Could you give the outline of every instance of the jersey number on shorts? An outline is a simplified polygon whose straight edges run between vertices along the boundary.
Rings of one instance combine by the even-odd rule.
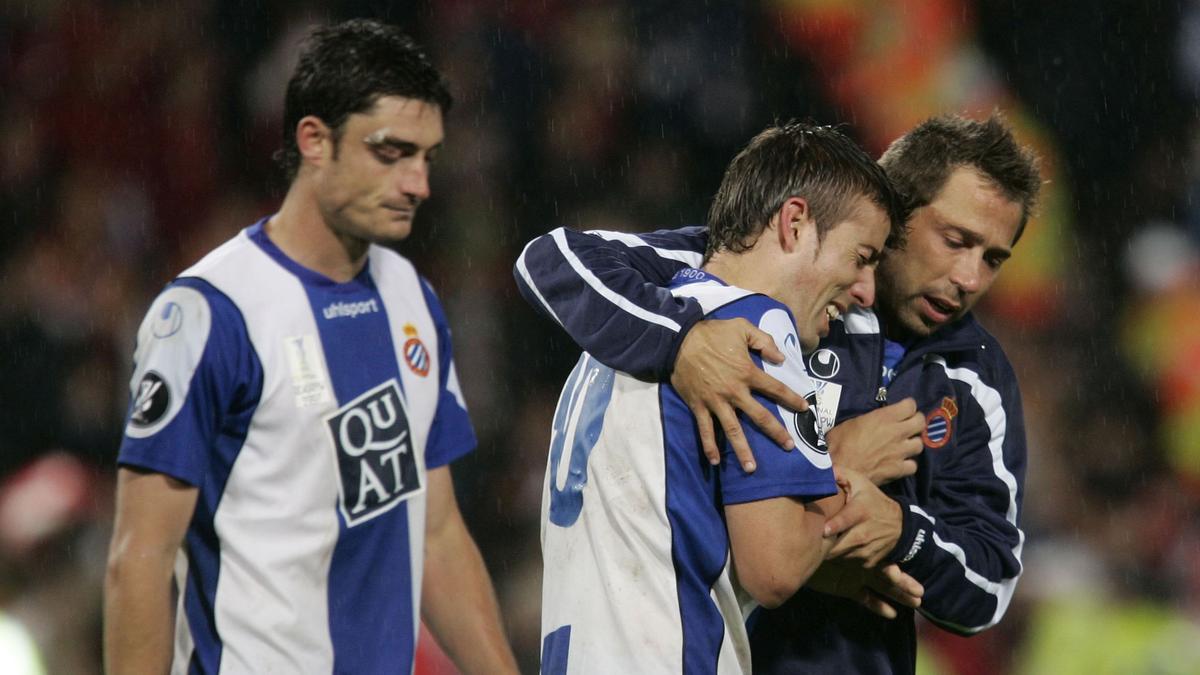
[[[579,517],[583,504],[583,490],[587,482],[588,457],[602,430],[605,412],[610,402],[615,372],[585,354],[571,374],[563,390],[555,412],[550,450],[550,472],[549,483],[550,499],[549,516],[552,523],[561,527],[570,527]],[[564,477],[562,469],[563,452],[569,447],[569,456]]]

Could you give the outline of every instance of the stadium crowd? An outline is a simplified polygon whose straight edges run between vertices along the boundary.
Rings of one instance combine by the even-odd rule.
[[[433,196],[402,249],[438,287],[455,333],[458,368],[481,448],[456,468],[460,505],[493,573],[511,639],[526,672],[537,669],[541,578],[538,533],[541,488],[554,401],[578,351],[518,298],[510,267],[526,241],[556,226],[640,231],[702,222],[708,200],[734,151],[768,121],[796,117],[841,124],[871,152],[928,115],[950,111],[983,115],[998,107],[1044,158],[1046,188],[1041,211],[979,314],[1005,346],[1022,382],[1029,436],[1023,579],[1005,621],[982,635],[964,640],[930,628],[922,632],[922,668],[931,673],[1195,672],[1200,669],[1200,109],[1200,1],[1041,3],[1030,0],[930,0],[720,3],[434,0],[384,12],[375,3],[25,0],[0,7],[0,546],[0,662],[22,636],[32,640],[48,673],[99,672],[100,588],[111,517],[115,458],[127,409],[135,328],[150,301],[174,272],[277,206],[284,184],[268,159],[278,144],[283,88],[302,34],[328,19],[368,15],[395,21],[422,38],[457,98],[433,176]],[[418,671],[438,672],[435,654]]]

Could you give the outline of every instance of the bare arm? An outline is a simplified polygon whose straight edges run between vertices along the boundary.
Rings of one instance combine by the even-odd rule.
[[[174,611],[172,604],[172,575],[176,556],[193,513],[198,492],[196,488],[163,474],[138,471],[123,467],[118,470],[114,531],[110,547],[105,583],[104,624],[104,651],[105,669],[108,675],[166,673],[171,666]]]
[[[787,497],[727,505],[725,511],[733,560],[739,583],[760,604],[767,608],[777,608],[805,583],[822,562],[832,546],[832,540],[821,538],[825,520],[842,508],[846,498],[843,485],[839,483],[839,494],[806,503]]]
[[[516,663],[503,629],[498,605],[491,581],[479,551],[463,521],[455,498],[449,466],[429,470],[428,483],[425,565],[422,593],[422,617],[446,653],[464,673],[518,673]]]

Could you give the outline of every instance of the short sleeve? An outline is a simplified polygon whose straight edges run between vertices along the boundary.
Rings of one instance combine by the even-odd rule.
[[[476,447],[477,442],[460,386],[454,362],[450,330],[442,307],[428,282],[422,279],[422,288],[427,305],[436,327],[439,365],[439,376],[438,403],[425,450],[425,462],[428,469],[445,465],[471,452]]]
[[[241,399],[256,398],[261,389],[261,367],[253,353],[242,315],[229,298],[202,280],[189,278],[174,281],[154,301],[139,328],[130,388],[131,400],[117,463],[162,473],[198,487],[203,481],[219,434]]]
[[[787,428],[795,444],[794,449],[786,450],[767,437],[750,422],[743,420],[743,428],[757,464],[756,472],[746,473],[740,466],[730,444],[726,440],[722,468],[722,494],[726,505],[782,497],[793,497],[807,501],[835,494],[837,489],[823,432],[829,427],[820,417],[822,408],[817,405],[817,383],[807,375],[792,315],[784,306],[765,296],[755,295],[746,297],[713,311],[708,318],[720,319],[745,318],[771,335],[786,357],[784,363],[777,366],[763,361],[756,353],[752,355],[755,364],[808,400],[809,411],[796,413],[758,394],[754,397]]]

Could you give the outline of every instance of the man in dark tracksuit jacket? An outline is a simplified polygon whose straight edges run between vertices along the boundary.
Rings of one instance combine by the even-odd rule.
[[[908,239],[888,252],[878,271],[878,312],[857,308],[839,316],[817,350],[805,356],[810,374],[826,382],[821,405],[834,407],[838,424],[910,397],[924,420],[915,472],[882,485],[894,502],[891,531],[879,538],[887,552],[870,560],[871,565],[895,564],[925,587],[920,612],[942,628],[967,636],[996,624],[1004,614],[1020,574],[1024,533],[1018,527],[1026,454],[1023,418],[1016,378],[998,343],[980,326],[968,311],[985,291],[1022,231],[1038,187],[1036,158],[1015,143],[1000,118],[979,122],[949,116],[928,121],[896,142],[880,162],[913,206]],[[677,269],[700,266],[706,237],[703,227],[636,235],[558,230],[532,241],[516,264],[517,284],[531,304],[557,321],[581,346],[607,365],[647,378],[665,380],[686,361],[679,344],[703,314],[699,308],[662,290]],[[782,608],[749,616],[755,672],[913,673],[915,666],[914,612],[901,606],[898,619],[888,620],[843,597],[803,589]],[[940,162],[944,171],[922,170]]]

